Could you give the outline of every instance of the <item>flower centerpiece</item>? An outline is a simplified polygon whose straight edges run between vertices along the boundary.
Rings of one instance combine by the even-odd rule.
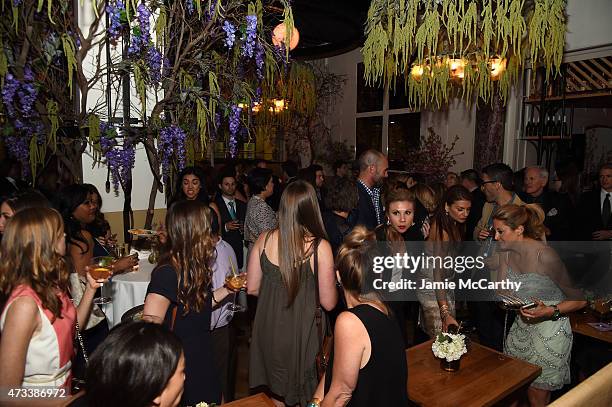
[[[459,369],[459,363],[461,356],[467,352],[465,341],[465,337],[463,334],[443,333],[439,333],[434,341],[432,345],[432,350],[435,356],[441,359],[441,368],[448,371],[455,371]]]

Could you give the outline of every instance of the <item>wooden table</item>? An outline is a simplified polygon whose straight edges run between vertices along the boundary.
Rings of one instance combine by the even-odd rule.
[[[410,400],[421,406],[427,407],[432,406],[460,406],[464,407],[475,406],[490,406],[500,401],[519,389],[526,386],[541,374],[540,367],[506,355],[472,342],[468,351],[461,359],[460,370],[452,373],[443,371],[440,367],[439,359],[435,358],[431,350],[432,340],[410,348],[406,351],[408,367],[408,393]]]
[[[258,393],[258,394],[241,399],[222,405],[222,406],[235,407],[275,407],[274,403],[272,402],[270,398],[263,393]]]
[[[587,324],[592,323],[600,322],[597,317],[590,312],[584,313],[581,311],[577,311],[569,314],[572,330],[575,333],[587,336],[610,343],[612,343],[612,331],[602,332]]]

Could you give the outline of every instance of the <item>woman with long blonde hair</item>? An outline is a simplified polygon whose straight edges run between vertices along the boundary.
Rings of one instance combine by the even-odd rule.
[[[173,203],[166,217],[167,238],[165,252],[153,272],[144,305],[144,318],[159,323],[165,323],[183,342],[186,364],[185,368],[186,378],[182,404],[193,405],[203,402],[220,404],[221,400],[221,389],[217,375],[213,367],[212,348],[210,328],[212,308],[222,301],[230,292],[228,288],[222,287],[212,292],[212,268],[216,254],[216,241],[211,232],[211,211],[204,202],[193,200],[184,200]]]
[[[303,181],[295,181],[287,186],[281,198],[279,210],[279,228],[261,234],[250,252],[247,273],[248,294],[259,296],[251,343],[249,382],[251,388],[262,386],[267,387],[277,405],[305,405],[312,396],[317,385],[316,357],[320,340],[315,316],[317,307],[317,292],[322,309],[330,311],[335,307],[337,300],[332,252],[324,229],[314,187]],[[326,318],[323,312],[320,324],[324,333]]]
[[[78,308],[74,307],[69,296],[69,271],[63,257],[66,249],[62,218],[58,212],[49,208],[29,208],[15,214],[7,225],[0,249],[0,292],[8,297],[0,318],[0,388],[4,389],[25,386],[41,386],[70,389],[71,363],[76,322],[81,326],[85,325],[90,312],[95,291],[101,285],[86,272],[88,283]]]

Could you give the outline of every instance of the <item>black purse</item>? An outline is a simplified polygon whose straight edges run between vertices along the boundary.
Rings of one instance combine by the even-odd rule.
[[[77,342],[76,346],[77,352],[81,351],[86,367],[88,364],[88,357],[87,353],[81,333],[80,327],[77,319],[75,319],[75,324],[77,336],[76,341]],[[85,388],[85,378],[78,378],[73,376],[71,383],[71,394],[75,394],[79,392]]]

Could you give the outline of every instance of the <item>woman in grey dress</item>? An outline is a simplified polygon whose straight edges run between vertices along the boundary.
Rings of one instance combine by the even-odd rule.
[[[302,180],[288,184],[282,196],[279,209],[279,225],[277,229],[262,233],[251,249],[247,271],[248,294],[259,296],[250,345],[249,382],[251,388],[263,386],[269,390],[277,406],[305,405],[311,398],[317,385],[316,355],[319,349],[319,340],[315,314],[317,300],[316,293],[315,260],[317,260],[318,288],[321,307],[328,311],[333,309],[337,301],[336,281],[331,246],[327,241],[314,188]],[[324,328],[327,320],[324,314],[321,323]]]
[[[505,341],[504,352],[510,355],[540,366],[543,372],[530,386],[527,394],[531,407],[544,406],[549,403],[551,391],[559,389],[570,380],[569,364],[572,341],[572,331],[569,319],[566,315],[585,306],[580,290],[573,287],[563,263],[555,251],[541,240],[544,235],[544,214],[538,205],[529,205],[521,206],[510,204],[499,208],[493,215],[493,224],[500,252],[492,262],[493,268],[498,270],[498,281],[506,280],[517,283],[522,283],[519,289],[510,293],[521,298],[525,303],[534,302],[536,307],[520,310],[519,316],[514,322]]]

